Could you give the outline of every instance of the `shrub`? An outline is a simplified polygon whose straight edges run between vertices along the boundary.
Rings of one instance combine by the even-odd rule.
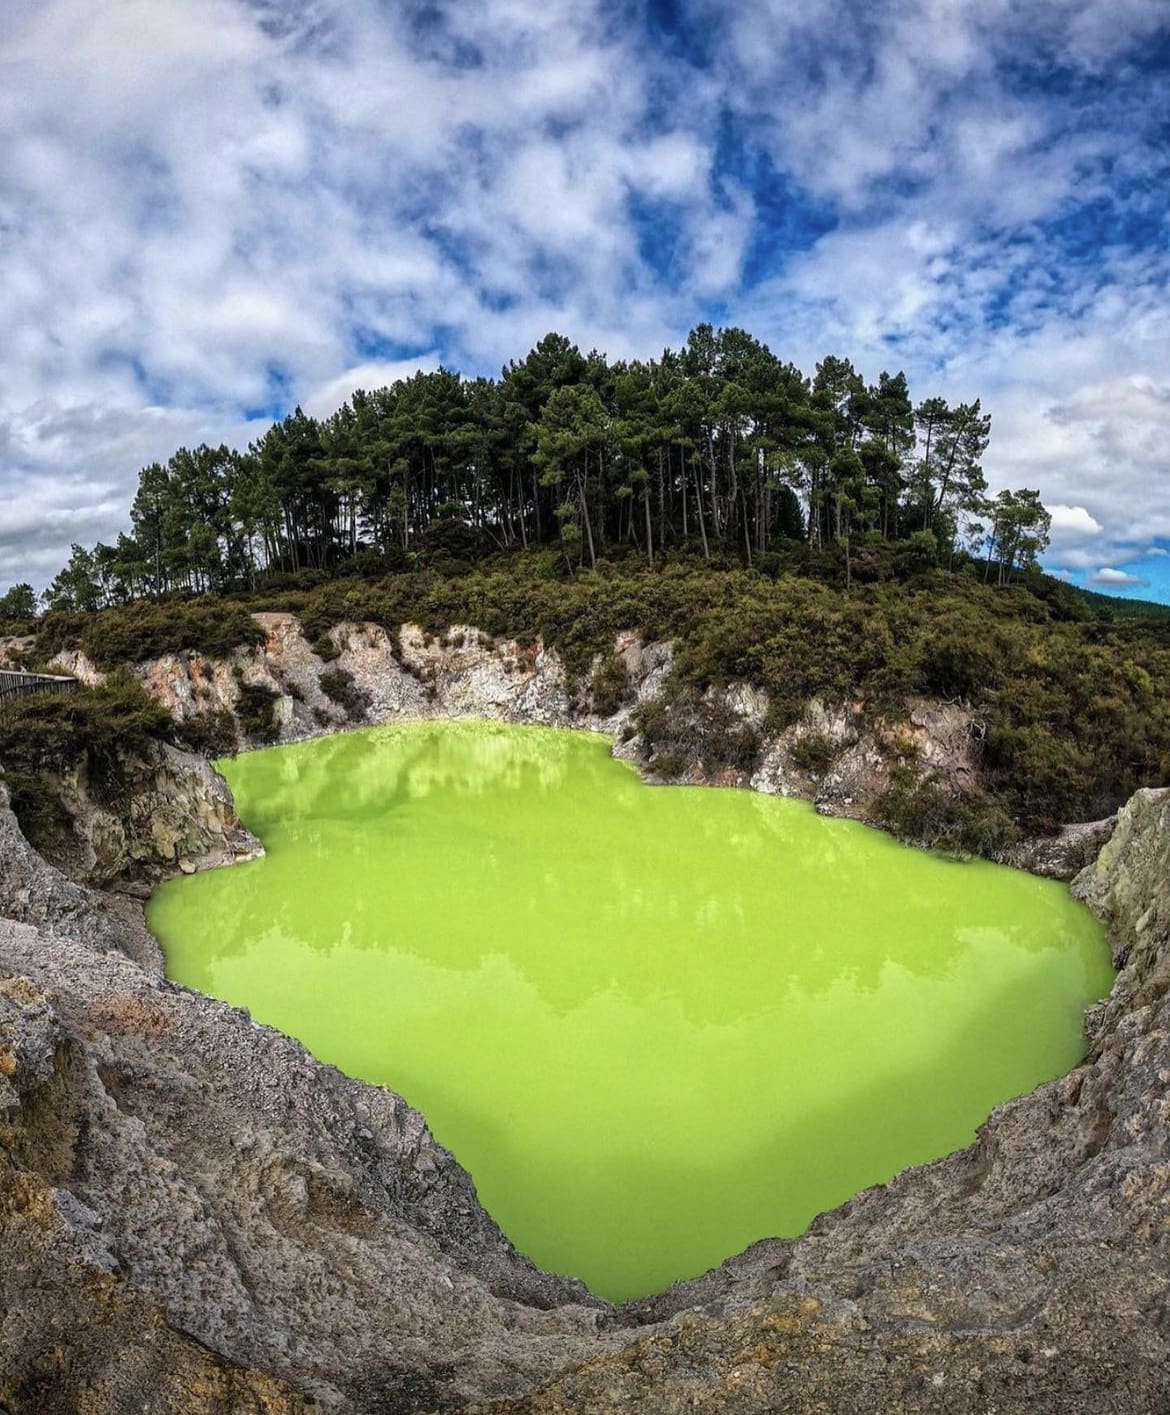
[[[876,810],[877,819],[901,839],[951,853],[988,856],[998,854],[1019,837],[1019,831],[1004,810],[996,802],[954,796],[933,773],[921,774],[913,767],[905,766],[894,769],[890,790],[879,800]]]
[[[601,659],[593,673],[591,687],[591,699],[593,712],[602,717],[611,717],[629,700],[631,687],[628,670],[624,660],[618,653],[612,651]]]
[[[359,721],[365,719],[369,706],[369,698],[355,683],[352,676],[347,670],[322,671],[319,681],[322,692],[332,701],[341,707],[352,720]]]
[[[108,668],[139,663],[168,654],[191,651],[218,658],[228,657],[238,648],[263,643],[266,635],[245,607],[210,596],[194,601],[141,602],[92,614],[47,614],[38,629],[38,648],[49,654],[68,648],[80,649],[99,667]]]
[[[173,740],[174,725],[168,713],[148,696],[137,681],[126,674],[114,674],[104,686],[70,693],[17,699],[0,706],[0,761],[15,813],[34,844],[66,824],[54,779],[83,764],[96,797],[112,801],[118,795],[120,778],[127,759],[143,755],[155,742]]]
[[[658,750],[652,758],[652,767],[656,775],[665,780],[674,780],[684,775],[691,764],[683,753],[667,750]]]
[[[170,715],[148,696],[140,684],[127,673],[115,673],[102,687],[14,700],[0,708],[0,764],[8,771],[63,773],[85,758],[99,775],[115,769],[121,756],[145,752],[154,741],[174,739],[175,727]]]
[[[204,712],[189,718],[176,725],[176,732],[183,745],[213,760],[234,754],[237,747],[237,736],[234,718],[229,711],[220,709]]]
[[[655,768],[662,775],[661,762],[664,758],[678,759],[688,764],[701,762],[710,772],[728,769],[750,774],[758,763],[762,742],[757,730],[733,711],[720,694],[701,695],[692,687],[672,678],[664,695],[638,706],[635,718],[647,750],[652,755]]]
[[[792,761],[799,769],[819,776],[824,774],[831,764],[834,754],[833,744],[823,733],[811,732],[801,737],[793,744],[789,754]]]
[[[279,731],[274,708],[280,695],[263,685],[251,684],[241,684],[236,710],[236,715],[244,737],[266,743],[270,743],[276,740]]]

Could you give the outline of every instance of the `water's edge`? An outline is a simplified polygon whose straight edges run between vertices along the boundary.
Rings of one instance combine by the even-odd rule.
[[[150,905],[152,927],[168,951],[168,975],[255,1009],[264,1019],[288,1030],[350,1074],[392,1086],[431,1118],[444,1142],[477,1178],[486,1204],[527,1252],[552,1269],[594,1279],[612,1296],[615,1277],[604,1278],[603,1239],[568,1241],[587,1206],[573,1199],[554,1226],[550,1215],[558,1193],[554,1158],[563,1146],[576,1146],[571,1135],[536,1130],[529,1139],[533,1159],[551,1166],[543,1198],[527,1207],[544,1216],[536,1229],[558,1231],[537,1239],[533,1218],[515,1198],[528,1165],[506,1182],[495,1148],[477,1137],[501,1104],[520,1105],[509,1125],[512,1146],[523,1129],[523,1076],[531,1088],[541,1071],[518,1058],[513,1068],[492,1081],[492,1068],[474,1064],[474,1051],[463,1070],[453,1060],[461,1054],[460,1034],[449,1035],[445,1023],[421,1053],[389,1051],[400,1059],[395,1065],[383,1061],[383,1052],[357,1043],[358,1034],[378,1035],[386,1019],[380,1010],[365,1022],[362,999],[383,988],[396,995],[397,1019],[387,1039],[407,1024],[410,994],[390,985],[390,974],[372,968],[380,926],[372,921],[394,919],[394,934],[409,930],[415,955],[428,960],[435,902],[445,897],[440,930],[445,958],[455,938],[464,938],[471,949],[487,934],[493,959],[517,951],[525,986],[518,990],[511,1016],[498,1036],[485,1036],[481,1044],[487,1057],[516,1048],[527,1024],[532,1030],[532,1045],[551,1022],[538,1011],[525,1025],[523,1007],[534,982],[561,991],[543,948],[531,956],[516,902],[535,886],[540,894],[542,927],[559,939],[576,938],[580,958],[596,959],[610,945],[618,950],[601,972],[612,981],[629,973],[629,956],[654,956],[663,910],[681,908],[683,919],[699,918],[728,890],[760,932],[760,948],[744,951],[738,922],[724,939],[713,915],[704,928],[719,935],[700,944],[694,925],[683,926],[678,938],[692,940],[672,962],[653,994],[670,978],[673,995],[698,965],[711,973],[686,1007],[710,1009],[721,988],[736,997],[743,989],[742,978],[753,970],[761,974],[745,996],[756,1011],[768,994],[767,969],[781,968],[785,991],[812,966],[810,1005],[830,980],[822,975],[829,966],[835,977],[845,958],[867,971],[879,960],[869,988],[845,990],[834,1013],[844,1041],[856,1027],[877,1026],[869,998],[889,967],[939,992],[930,1010],[911,1018],[868,1058],[855,1056],[856,1084],[870,1086],[902,1055],[911,1072],[917,1031],[929,1032],[931,1050],[946,1073],[932,1083],[964,1121],[951,1124],[926,1103],[912,1115],[897,1113],[898,1086],[881,1106],[894,1109],[868,1143],[886,1156],[895,1119],[906,1134],[895,1166],[890,1156],[857,1166],[864,1147],[865,1109],[848,1122],[852,1139],[840,1164],[852,1166],[852,1183],[839,1185],[826,1170],[821,1182],[831,1190],[808,1208],[796,1198],[810,1182],[794,1171],[780,1185],[793,1199],[753,1200],[761,1208],[754,1226],[738,1220],[739,1233],[712,1244],[698,1261],[680,1255],[700,1243],[700,1234],[743,1201],[735,1198],[754,1171],[735,1167],[704,1204],[690,1190],[677,1194],[666,1184],[651,1216],[630,1196],[643,1190],[618,1185],[603,1208],[611,1223],[633,1205],[625,1221],[631,1241],[638,1229],[659,1233],[650,1248],[668,1243],[673,1204],[691,1214],[678,1233],[681,1273],[696,1272],[762,1234],[800,1233],[812,1212],[836,1204],[851,1191],[889,1175],[893,1168],[943,1155],[965,1145],[993,1105],[1080,1061],[1084,1049],[1071,1056],[1070,1016],[1057,1005],[1077,968],[1090,966],[1078,945],[1080,904],[1068,909],[1067,921],[1047,892],[1061,888],[1053,881],[1011,884],[1020,874],[981,861],[963,867],[944,857],[916,852],[854,822],[822,820],[806,802],[759,800],[750,808],[743,792],[718,792],[704,800],[690,792],[655,802],[626,780],[630,763],[612,761],[599,740],[583,753],[584,734],[558,729],[463,722],[398,723],[321,741],[279,746],[228,769],[242,791],[243,816],[267,844],[269,830],[281,841],[281,852],[243,880],[169,885]],[[656,1179],[673,1145],[701,1111],[711,1114],[711,1131],[702,1125],[682,1148],[697,1154],[721,1131],[719,1117],[736,1112],[735,1095],[701,1097],[713,1081],[706,1071],[689,1075],[687,1059],[701,1039],[676,1043],[660,1061],[649,1041],[654,1031],[638,1028],[636,1036],[617,1035],[581,1073],[576,1091],[547,1104],[549,1116],[566,1114],[597,1086],[597,1076],[611,1055],[642,1054],[638,1088],[661,1086],[665,1107],[680,1085],[692,1099],[652,1146]],[[987,972],[983,954],[1001,958],[1004,979],[1025,963],[1016,956],[1011,909],[1019,907],[1036,929],[1067,937],[1067,952],[1044,955],[1052,977],[1036,1000],[1031,1024],[1017,1035],[1008,1020],[1017,1013],[1009,995],[994,1006],[995,1023],[977,1021],[972,981],[951,995],[941,983],[940,956],[973,968],[979,978]],[[803,1095],[815,1114],[824,1102],[811,1078],[842,1065],[851,1048],[836,1044],[824,1059],[791,1057],[781,1041],[797,1021],[791,1017],[767,1044],[760,1033],[753,1046],[767,1045],[768,1056],[743,1057],[742,1064],[765,1090],[737,1128],[759,1129],[758,1144],[769,1148],[786,1128],[785,1094]],[[845,873],[854,885],[828,909],[828,919],[841,915],[835,927],[843,930],[832,951],[841,960],[830,965],[819,952],[826,939],[817,927],[817,948],[784,943],[785,931],[775,923],[787,912],[827,907],[821,888],[809,885],[807,871],[819,856],[823,867]],[[580,924],[595,904],[601,899],[628,899],[634,912],[623,926],[600,934]],[[493,866],[480,875],[481,853],[460,845],[464,838],[484,843],[501,829],[509,841],[505,857],[524,860],[524,886],[513,865]],[[973,913],[991,933],[982,944],[960,944],[936,912],[953,907]],[[439,970],[418,1002],[422,1015],[431,1016],[444,978],[457,980],[449,1007],[464,1007],[465,971],[474,959],[461,955],[456,973]],[[611,1146],[626,1135],[629,1165],[649,1141],[649,1119],[635,1123],[638,1134],[628,1134],[619,1109],[598,1118]],[[477,779],[481,789],[451,794],[442,830],[423,805],[433,789],[435,770],[443,781]],[[376,848],[381,811],[393,800],[410,813],[403,820],[407,837],[422,833],[417,848],[405,837]],[[620,1266],[631,1273],[618,1287],[643,1293],[664,1282],[665,1255],[651,1263],[660,1271],[643,1283],[634,1278],[638,1259],[622,1244]],[[783,1153],[807,1152],[809,1173],[824,1169],[816,1157],[827,1138],[801,1140],[799,1128],[784,1142]],[[597,814],[597,828],[585,829],[591,845],[587,874],[579,878],[574,864],[583,811]],[[970,1067],[960,1066],[951,1041],[990,1024],[995,1034],[974,1046]],[[887,940],[855,953],[857,942],[878,929],[883,909],[900,918]],[[551,847],[545,833],[557,829],[558,801],[572,801],[568,834],[560,847]],[[634,859],[648,900],[665,890],[657,905],[637,906],[643,890],[629,894],[625,868]],[[764,1103],[767,1076],[791,1073],[794,1083]],[[486,995],[465,1022],[476,1027],[497,1014]],[[308,849],[302,873],[288,854],[302,829]],[[340,941],[348,937],[352,907],[359,898],[363,901],[352,919],[362,943],[358,953]],[[994,1057],[989,1074],[1003,1072],[1004,1080],[990,1093],[976,1078]],[[943,1024],[927,1020],[953,1004],[956,1009],[953,1031],[937,1031]],[[352,809],[359,809],[360,839],[340,824]],[[635,969],[622,993],[630,1001],[645,982]],[[881,1006],[910,1006],[899,983]],[[740,842],[722,865],[714,863],[728,835]],[[463,890],[472,890],[476,903],[465,920],[459,908]],[[340,985],[355,1002],[342,1009],[329,990]],[[536,880],[555,872],[558,888],[547,895]],[[559,1053],[569,1034],[559,1031],[545,1041]],[[616,942],[630,926],[641,927],[646,937]],[[606,820],[623,840],[597,851],[598,842],[610,840]],[[754,864],[742,854],[753,840],[763,853]],[[311,870],[312,892],[301,900],[296,892]],[[911,902],[924,889],[933,900],[928,910]],[[717,1148],[734,1152],[736,1136],[727,1132]],[[318,975],[318,953],[327,950],[330,968]],[[778,1176],[788,1162],[777,1153],[771,1164]],[[532,834],[512,837],[509,820]],[[719,1008],[720,1025],[725,1029],[734,1019]],[[924,945],[920,957],[912,941],[921,931]],[[461,882],[457,889],[443,894],[452,875]],[[318,977],[308,990],[293,979]],[[329,1019],[345,1015],[339,1034]],[[727,975],[723,959],[740,958]],[[574,1010],[585,1002],[573,986]],[[684,872],[674,885],[668,883],[677,867]],[[471,1098],[486,1086],[477,1110]],[[607,1181],[599,1173],[595,1182],[601,1193]],[[678,1156],[678,1173],[686,1171],[685,1156]],[[484,816],[484,791],[493,804]],[[850,894],[869,901],[848,905]],[[215,961],[226,946],[228,954],[222,965]],[[525,772],[523,786],[515,781],[515,772]],[[392,888],[385,881],[394,875],[401,882]],[[288,974],[282,959],[296,959]],[[332,853],[326,843],[340,832]],[[411,962],[402,981],[416,974]],[[1008,1061],[1019,1052],[1018,1071]],[[578,887],[581,899],[566,905]],[[677,829],[676,845],[664,844]],[[346,984],[350,969],[361,975]],[[532,811],[541,819],[524,824]],[[609,848],[619,850],[610,864]]]

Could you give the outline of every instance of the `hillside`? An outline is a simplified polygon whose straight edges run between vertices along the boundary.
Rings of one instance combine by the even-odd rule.
[[[388,673],[404,663],[401,630],[414,623],[441,645],[452,626],[469,626],[487,642],[520,645],[523,672],[539,651],[551,650],[564,670],[565,719],[609,720],[655,779],[751,780],[778,750],[793,750],[810,798],[867,742],[882,759],[884,774],[862,814],[910,841],[997,856],[1018,837],[1110,815],[1136,789],[1170,781],[1170,623],[1157,620],[1103,620],[1059,582],[1033,573],[1013,586],[987,586],[971,561],[951,572],[907,544],[856,557],[851,589],[813,578],[684,562],[654,568],[630,561],[569,575],[540,554],[516,555],[444,575],[437,567],[371,579],[299,579],[250,596],[173,599],[86,614],[51,614],[6,641],[9,662],[69,669],[77,654],[111,680],[100,692],[10,707],[0,719],[0,752],[19,812],[47,799],[35,780],[79,759],[112,760],[127,731],[161,735],[212,755],[272,739],[279,698],[325,687],[331,714],[318,722],[298,706],[300,736],[363,720],[361,693],[348,694],[355,664],[344,658],[342,625],[372,625],[386,636]],[[146,665],[178,655],[236,685],[214,702],[190,701],[174,720],[143,695],[135,680],[150,680]],[[266,631],[253,615],[295,614],[314,664],[310,683],[290,686],[264,667]],[[907,727],[929,703],[963,714],[962,771],[924,756]],[[671,669],[649,696],[639,696],[616,646],[621,635],[671,646]]]

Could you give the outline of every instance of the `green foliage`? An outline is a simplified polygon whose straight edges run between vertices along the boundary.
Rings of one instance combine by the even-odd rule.
[[[628,701],[630,693],[630,678],[624,659],[617,653],[612,651],[602,657],[593,672],[591,688],[592,711],[602,717],[611,717]]]
[[[37,605],[35,593],[30,584],[22,583],[14,586],[0,597],[0,624],[24,624],[36,617]]]
[[[1129,619],[1144,619],[1170,621],[1170,604],[1103,594],[1068,585],[1060,585],[1060,590],[1071,599],[1079,601],[1084,605],[1087,618],[1093,615],[1108,619],[1124,620]]]
[[[75,543],[71,548],[71,559],[51,583],[44,597],[47,608],[56,612],[74,612],[87,613],[98,609],[102,603],[101,587],[97,578],[96,554]]]
[[[834,754],[833,744],[823,733],[811,732],[799,738],[793,745],[789,754],[794,764],[800,769],[818,776],[823,775],[831,765]]]
[[[321,672],[319,681],[322,692],[332,701],[342,707],[351,720],[358,721],[365,719],[369,706],[369,698],[355,683],[352,674],[345,670],[340,669]]]
[[[235,721],[229,710],[211,710],[188,718],[176,725],[176,732],[182,745],[212,760],[234,755],[237,745]]]
[[[275,706],[279,696],[276,692],[262,685],[244,683],[240,685],[236,713],[241,730],[246,738],[263,743],[270,743],[276,740],[278,733],[278,726],[275,714]]]
[[[128,673],[114,673],[104,686],[68,693],[19,698],[5,703],[0,710],[0,764],[7,770],[64,772],[85,758],[92,769],[101,774],[113,769],[122,754],[141,754],[152,741],[172,739],[174,726],[170,717]]]
[[[666,693],[639,706],[635,714],[635,720],[651,758],[651,765],[658,774],[667,777],[678,775],[691,761],[700,760],[709,772],[728,770],[749,775],[758,763],[762,746],[760,734],[752,725],[741,718],[717,695],[702,694],[694,687],[672,677]]]
[[[424,567],[459,578],[496,553],[534,550],[552,555],[565,573],[634,556],[653,568],[671,555],[700,553],[705,561],[776,567],[793,558],[838,560],[850,585],[855,541],[904,545],[907,575],[980,540],[990,523],[988,571],[995,556],[997,583],[1008,583],[1042,548],[1048,522],[1032,491],[1009,492],[988,503],[981,464],[991,429],[978,401],[953,407],[935,396],[914,405],[904,374],[884,372],[868,386],[846,358],[826,356],[810,378],[742,329],[702,325],[656,361],[612,361],[596,351],[586,357],[562,335],[549,334],[498,379],[467,379],[444,367],[363,392],[322,422],[297,408],[242,453],[223,446],[178,449],[168,461],[143,467],[126,532],[113,545],[77,546],[45,597],[56,612],[88,611],[171,594],[282,592],[331,579],[402,574]]]
[[[209,596],[198,600],[141,603],[91,614],[49,613],[38,628],[38,648],[48,655],[63,649],[81,649],[100,669],[141,662],[169,654],[192,651],[211,657],[228,657],[238,648],[263,643],[264,632],[243,606]]]
[[[922,630],[918,658],[918,684],[924,694],[951,700],[978,700],[995,687],[1005,666],[1003,636],[992,626],[981,623],[979,614],[953,615],[937,618]]]
[[[891,789],[877,802],[878,820],[900,838],[950,853],[989,856],[997,854],[1019,837],[1019,831],[1002,807],[993,801],[957,797],[932,773],[921,774],[915,766],[904,766],[893,769]]]
[[[59,828],[64,819],[53,779],[72,769],[83,766],[96,793],[113,799],[124,762],[145,752],[153,742],[173,739],[173,724],[168,713],[149,698],[139,683],[127,674],[113,674],[104,686],[74,692],[14,699],[0,705],[0,763],[16,815],[34,843]]]

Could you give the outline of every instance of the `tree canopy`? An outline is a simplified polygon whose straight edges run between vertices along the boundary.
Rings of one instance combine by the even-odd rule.
[[[52,610],[85,610],[173,592],[195,593],[249,587],[273,573],[406,569],[437,553],[465,563],[511,549],[551,548],[569,573],[612,556],[637,555],[651,566],[669,552],[754,564],[781,545],[842,548],[848,585],[856,546],[928,536],[944,558],[961,548],[986,552],[987,575],[1001,585],[1032,563],[1046,544],[1048,518],[1035,491],[1020,490],[988,500],[982,465],[991,425],[978,400],[953,406],[936,396],[914,404],[904,374],[884,372],[869,386],[848,360],[830,355],[808,377],[742,329],[703,325],[655,361],[611,361],[550,332],[521,361],[510,361],[497,379],[467,379],[444,367],[354,395],[335,415],[319,420],[297,408],[241,453],[225,446],[181,448],[167,461],[142,468],[127,532],[112,545],[78,546],[44,598]]]

